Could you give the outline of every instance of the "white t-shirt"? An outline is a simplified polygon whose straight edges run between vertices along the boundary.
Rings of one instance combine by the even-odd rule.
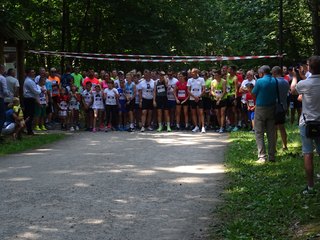
[[[174,93],[174,89],[178,81],[178,79],[174,78],[170,79],[168,79],[168,83],[167,96],[168,100],[173,101],[175,100]]]
[[[153,95],[155,83],[152,79],[148,81],[144,80],[140,83],[138,88],[140,92],[141,90],[142,92],[142,98],[151,100],[152,98],[153,100]]]
[[[92,108],[95,109],[104,109],[103,97],[103,93],[102,91],[98,92],[94,91],[92,92],[93,98],[93,103]]]
[[[106,105],[117,105],[116,95],[119,94],[117,90],[118,89],[113,88],[113,89],[106,88],[104,91],[106,97],[105,102]]]
[[[187,86],[191,88],[191,93],[195,96],[197,97],[201,95],[202,91],[202,87],[206,86],[205,85],[205,83],[204,78],[200,77],[196,78],[197,79],[192,78],[188,79]],[[194,100],[195,99],[191,96],[190,95],[190,100]]]
[[[89,106],[91,106],[92,102],[92,94],[90,93],[91,92],[85,89],[82,93],[82,97],[83,97],[85,103]]]
[[[241,88],[242,88],[246,89],[246,85],[249,83],[252,83],[253,85],[254,86],[256,82],[255,79],[252,79],[251,81],[247,79],[245,79],[241,84]],[[246,93],[242,93],[242,102],[245,103]]]

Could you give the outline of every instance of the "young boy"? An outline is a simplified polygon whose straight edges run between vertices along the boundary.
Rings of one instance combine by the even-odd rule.
[[[87,82],[85,85],[85,89],[82,93],[82,104],[84,111],[85,119],[85,123],[86,131],[92,131],[93,127],[93,118],[92,99],[92,94],[91,92],[92,84],[91,82]]]
[[[48,96],[47,91],[45,85],[46,81],[46,77],[40,77],[38,84],[38,88],[39,87],[41,91],[39,95],[38,102],[38,103],[35,108],[35,126],[34,130],[39,131],[45,131],[47,130],[45,126],[46,116],[46,109],[48,102]]]

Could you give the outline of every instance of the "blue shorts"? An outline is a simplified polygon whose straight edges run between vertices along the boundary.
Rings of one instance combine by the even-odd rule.
[[[302,139],[302,150],[303,154],[306,154],[313,153],[314,148],[314,144],[315,144],[316,150],[319,155],[320,153],[320,137],[314,139],[312,138],[307,138],[306,136],[305,125],[301,126],[299,126],[301,139]]]
[[[120,107],[119,108],[119,112],[126,113],[127,112],[126,105],[126,100],[119,100]]]
[[[250,111],[249,109],[248,114],[248,120],[250,120],[250,121],[254,120],[255,111],[254,113],[254,111]]]

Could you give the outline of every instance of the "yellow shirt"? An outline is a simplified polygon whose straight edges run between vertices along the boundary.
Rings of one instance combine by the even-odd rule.
[[[13,109],[15,113],[16,113],[19,118],[19,119],[23,119],[24,116],[23,113],[22,109],[20,105],[16,106],[13,106]]]

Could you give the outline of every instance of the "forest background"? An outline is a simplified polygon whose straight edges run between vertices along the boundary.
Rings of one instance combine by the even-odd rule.
[[[27,43],[26,49],[56,51],[102,53],[146,54],[173,55],[237,56],[248,55],[271,55],[280,53],[279,44],[281,36],[283,40],[282,52],[286,54],[283,60],[283,65],[295,65],[314,54],[320,54],[320,30],[319,17],[320,1],[316,0],[181,0],[81,0],[74,1],[67,0],[15,0],[3,2],[0,6],[0,22],[13,25],[17,25],[25,30],[34,40]],[[164,64],[136,63],[126,63],[86,60],[79,60],[71,63],[72,59],[66,59],[54,56],[35,55],[28,53],[26,57],[27,66],[63,67],[69,63],[79,65],[83,68],[90,67],[101,69],[121,68],[123,70],[150,68],[166,68],[170,67],[178,69],[197,66],[203,69],[224,63],[196,63]],[[266,62],[266,60],[245,60],[234,63],[244,68],[250,68]],[[280,3],[283,8],[282,35],[279,34],[279,23]],[[279,64],[279,59],[267,60],[270,65]]]

